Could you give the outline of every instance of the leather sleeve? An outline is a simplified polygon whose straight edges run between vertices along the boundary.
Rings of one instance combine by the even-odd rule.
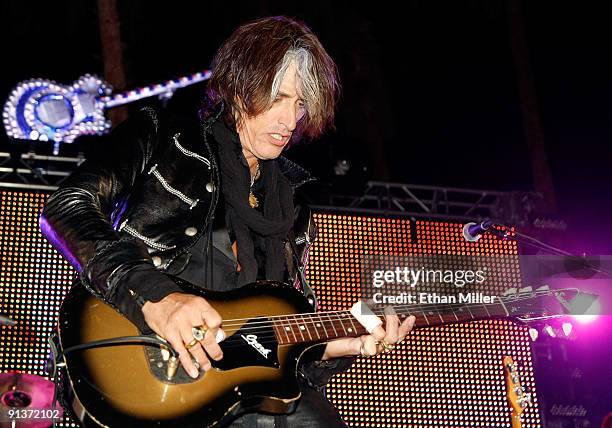
[[[113,227],[112,218],[120,209],[138,178],[153,155],[158,145],[158,118],[153,110],[143,109],[118,126],[110,135],[97,141],[99,148],[48,199],[41,214],[40,223],[42,233],[54,246],[76,269],[84,286],[95,295],[116,308],[142,329],[146,327],[140,307],[136,303],[135,295],[127,288],[130,284],[141,285],[139,292],[143,298],[150,300],[145,295],[148,289],[158,299],[179,289],[173,281],[155,269],[144,243],[131,237],[121,236]],[[139,281],[130,281],[130,277],[138,277]],[[144,275],[148,281],[142,281]],[[147,283],[147,289],[141,286]]]
[[[322,344],[314,347],[307,351],[303,358],[304,362],[300,366],[298,370],[299,374],[310,387],[320,390],[324,388],[334,375],[344,372],[352,366],[356,358],[353,356],[341,357],[328,360],[321,360],[326,344]]]

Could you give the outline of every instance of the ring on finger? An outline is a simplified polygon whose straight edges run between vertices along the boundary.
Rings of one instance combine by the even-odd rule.
[[[208,330],[208,327],[205,323],[199,326],[193,327],[192,328],[192,334],[195,340],[199,342],[203,340]]]
[[[371,355],[369,355],[365,352],[365,348],[363,343],[362,343],[359,351],[361,356],[364,357],[369,358],[373,356]]]
[[[395,348],[395,344],[392,344],[384,340],[380,343],[386,353],[390,352],[391,351]]]
[[[192,341],[185,345],[185,349],[189,350],[190,349],[198,343],[200,342],[198,340],[194,338]]]

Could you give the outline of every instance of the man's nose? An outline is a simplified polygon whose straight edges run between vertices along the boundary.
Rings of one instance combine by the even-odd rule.
[[[297,112],[293,106],[288,106],[283,108],[282,113],[279,119],[279,121],[289,132],[293,132],[296,127],[297,121]]]

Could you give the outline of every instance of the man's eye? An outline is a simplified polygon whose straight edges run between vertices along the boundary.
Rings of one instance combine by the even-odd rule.
[[[305,104],[306,103],[299,103],[298,106],[298,110],[297,117],[298,115],[298,120],[301,120],[306,114],[307,110]]]

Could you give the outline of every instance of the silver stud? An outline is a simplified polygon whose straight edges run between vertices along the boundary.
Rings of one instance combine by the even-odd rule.
[[[161,257],[157,256],[153,256],[152,259],[154,266],[159,267],[162,263],[162,261]]]
[[[206,184],[206,190],[211,193],[215,190],[215,187],[213,183],[211,182],[210,182]]]
[[[194,227],[189,227],[185,229],[185,235],[190,236],[194,236],[197,234],[198,230]]]

